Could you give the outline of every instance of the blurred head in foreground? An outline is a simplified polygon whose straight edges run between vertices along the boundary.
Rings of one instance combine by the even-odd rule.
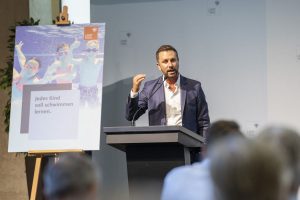
[[[66,154],[61,156],[57,162],[52,164],[48,165],[44,174],[44,193],[47,200],[99,200],[100,175],[99,171],[94,165],[90,159],[83,155],[79,154]]]
[[[210,168],[213,181],[214,181],[217,199],[226,200],[282,200],[283,191],[282,180],[284,169],[284,162],[278,152],[269,146],[265,146],[260,143],[240,137],[229,137],[215,144],[211,152],[211,166]]]
[[[243,134],[241,133],[239,125],[234,121],[228,120],[218,120],[211,124],[210,128],[208,129],[207,144],[208,152],[214,145],[214,144],[230,135],[233,136],[243,136]]]
[[[291,173],[291,182],[289,192],[290,196],[296,196],[300,185],[300,135],[295,131],[285,127],[277,126],[272,126],[265,129],[258,135],[257,140],[262,143],[266,145],[270,145],[279,150],[284,154],[282,154],[286,160]]]

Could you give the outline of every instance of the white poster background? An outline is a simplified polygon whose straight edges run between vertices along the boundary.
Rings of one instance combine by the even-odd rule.
[[[39,140],[72,139],[77,139],[78,135],[78,123],[79,105],[79,101],[80,95],[78,90],[63,90],[59,91],[35,91],[31,92],[30,110],[29,133],[29,140]]]

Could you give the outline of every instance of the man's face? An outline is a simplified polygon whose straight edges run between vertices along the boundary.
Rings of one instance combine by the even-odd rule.
[[[169,78],[177,78],[178,74],[179,65],[179,61],[177,57],[176,52],[175,52],[171,50],[167,51],[163,51],[159,53],[158,57],[158,61],[157,65],[159,69],[164,75],[165,76]]]

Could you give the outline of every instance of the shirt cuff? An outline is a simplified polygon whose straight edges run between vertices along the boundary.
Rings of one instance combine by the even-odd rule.
[[[138,96],[138,92],[133,92],[131,89],[130,94],[130,98],[134,98]]]

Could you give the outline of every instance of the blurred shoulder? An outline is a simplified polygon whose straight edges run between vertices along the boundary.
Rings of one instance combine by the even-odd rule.
[[[194,165],[189,165],[178,167],[173,169],[167,174],[166,179],[166,180],[175,179],[181,179],[181,178],[185,179],[189,177],[195,178],[199,176],[201,176],[207,173],[208,171],[209,166],[207,165],[209,164],[208,160],[204,160],[204,161],[196,163],[192,164]]]

